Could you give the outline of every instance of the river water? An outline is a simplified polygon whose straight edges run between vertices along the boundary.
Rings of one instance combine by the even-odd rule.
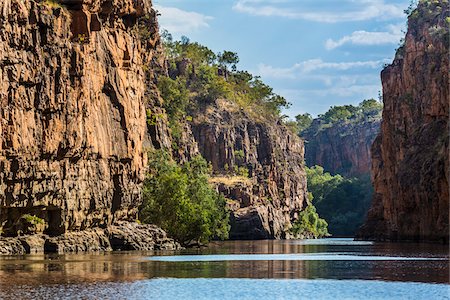
[[[215,242],[202,249],[190,249],[174,252],[124,252],[72,255],[32,255],[8,257],[0,257],[0,299],[196,299],[254,299],[258,300],[277,299],[450,299],[448,247],[440,245],[360,242],[349,239],[324,239],[320,240],[256,241],[237,241]]]

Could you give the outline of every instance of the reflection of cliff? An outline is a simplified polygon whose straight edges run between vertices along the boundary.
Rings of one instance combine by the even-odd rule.
[[[221,261],[199,262],[160,262],[147,260],[147,255],[172,255],[174,252],[149,252],[145,253],[100,254],[94,255],[26,256],[22,259],[9,260],[11,259],[0,260],[0,295],[19,286],[36,288],[42,285],[66,285],[99,283],[97,288],[101,290],[103,284],[111,282],[121,282],[130,283],[155,278],[239,278],[312,279],[379,279],[393,281],[416,281],[448,283],[449,266],[446,260],[400,261],[349,261],[329,260],[267,261]],[[425,254],[438,257],[446,257],[448,249],[444,246],[424,244],[380,244],[374,245],[368,244],[347,246],[343,245],[307,245],[295,243],[297,241],[251,241],[247,242],[236,242],[214,243],[207,249],[194,249],[177,252],[177,254],[306,254],[310,253],[325,254],[333,256],[345,252],[353,254],[419,257]]]

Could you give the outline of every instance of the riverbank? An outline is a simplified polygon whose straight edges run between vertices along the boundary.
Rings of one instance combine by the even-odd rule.
[[[0,238],[0,255],[15,255],[45,253],[67,253],[90,252],[121,250],[123,251],[136,250],[144,251],[155,250],[176,250],[182,248],[179,243],[168,237],[166,232],[157,226],[130,222],[119,222],[106,228],[95,228],[77,232],[70,232],[54,237],[43,234],[27,235],[16,237],[4,237]]]

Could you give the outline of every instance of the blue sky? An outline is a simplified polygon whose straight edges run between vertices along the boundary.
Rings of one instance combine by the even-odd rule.
[[[237,52],[240,57],[239,68],[261,76],[264,81],[273,87],[276,92],[285,97],[292,103],[292,107],[285,113],[291,116],[307,112],[315,116],[325,112],[331,105],[356,104],[367,98],[377,98],[381,89],[380,74],[383,64],[391,62],[400,40],[406,27],[406,17],[403,11],[409,4],[409,0],[385,1],[381,0],[179,0],[153,0],[155,6],[161,15],[159,20],[161,28],[167,29],[177,38],[184,35],[207,46],[216,52],[227,50]]]

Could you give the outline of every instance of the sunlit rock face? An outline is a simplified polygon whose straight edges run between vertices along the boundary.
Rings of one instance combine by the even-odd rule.
[[[435,241],[448,242],[449,224],[449,129],[448,125],[449,113],[449,99],[448,20],[449,14],[448,1],[421,1],[417,10],[411,14],[404,48],[399,49],[393,62],[383,70],[382,75],[384,107],[381,132],[372,146],[372,173],[374,178],[375,194],[367,222],[360,231],[359,237],[366,239],[394,240]]]
[[[262,117],[240,109],[236,104],[226,100],[220,100],[209,104],[194,114],[194,119],[190,126],[196,146],[201,154],[210,162],[214,173],[218,176],[236,168],[248,170],[248,177],[233,182],[233,178],[222,180],[213,177],[218,190],[230,200],[231,216],[231,224],[230,239],[278,239],[291,237],[290,229],[300,210],[307,206],[307,190],[306,175],[304,165],[304,143],[298,136],[289,130],[276,119]]]
[[[243,184],[229,185],[217,183],[217,189],[229,198],[232,215],[231,238],[290,238],[289,230],[299,211],[307,205],[307,188],[304,167],[304,144],[278,120],[260,120],[233,106],[231,101],[211,103],[205,111],[193,112],[194,122],[185,123],[178,149],[172,149],[173,141],[156,83],[159,74],[167,74],[159,38],[156,14],[148,0],[69,0],[53,1],[5,0],[0,3],[0,204],[0,227],[5,235],[36,234],[41,238],[31,241],[8,240],[8,251],[26,244],[30,248],[50,248],[54,251],[79,251],[114,248],[115,236],[111,228],[121,221],[135,221],[141,200],[141,190],[147,164],[146,150],[154,148],[171,151],[180,163],[200,153],[210,162],[216,175],[228,168],[245,167],[250,174]],[[25,215],[39,217],[45,225],[28,226]],[[81,247],[76,246],[82,239],[93,241]],[[156,231],[151,228],[140,228],[151,236]],[[119,244],[127,241],[126,233],[120,235]],[[167,241],[163,233],[154,240]],[[147,123],[147,116],[159,117]],[[140,236],[133,245],[142,245]]]
[[[0,184],[0,224],[7,235],[15,235],[19,229],[16,221],[25,213],[32,214],[44,219],[47,225],[43,233],[55,235],[68,231],[108,225],[118,220],[135,220],[140,198],[140,187],[145,173],[146,159],[145,146],[151,147],[151,139],[147,137],[146,106],[152,105],[152,109],[158,110],[158,97],[152,82],[152,66],[157,63],[159,39],[155,13],[151,8],[151,2],[142,0],[64,0],[57,4],[47,1],[5,0],[0,3]],[[152,132],[156,144],[168,143],[161,138],[161,128],[153,127]],[[145,40],[137,25],[141,22],[146,22]]]

